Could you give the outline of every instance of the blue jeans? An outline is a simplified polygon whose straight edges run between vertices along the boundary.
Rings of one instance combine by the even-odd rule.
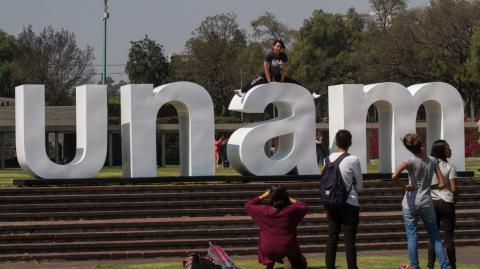
[[[418,257],[418,250],[417,227],[417,216],[420,216],[422,219],[429,236],[431,245],[434,246],[436,256],[437,256],[441,269],[450,269],[450,267],[440,237],[437,225],[436,217],[435,212],[433,207],[423,207],[425,208],[413,209],[409,209],[403,208],[403,217],[407,235],[408,247],[408,256],[409,254],[410,265],[414,266],[416,269],[420,269]]]

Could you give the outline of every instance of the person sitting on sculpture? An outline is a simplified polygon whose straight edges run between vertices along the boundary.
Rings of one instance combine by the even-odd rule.
[[[264,59],[263,65],[264,69],[264,73],[260,74],[256,77],[249,83],[241,89],[234,90],[234,92],[237,96],[242,97],[247,91],[256,86],[269,83],[281,82],[292,83],[302,86],[299,82],[287,76],[287,69],[288,57],[286,53],[284,52],[285,46],[282,40],[277,39],[273,43],[272,50],[268,53]],[[316,99],[321,96],[313,91],[312,96]]]

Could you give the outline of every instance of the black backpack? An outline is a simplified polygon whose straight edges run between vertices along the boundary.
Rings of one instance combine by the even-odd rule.
[[[321,176],[320,187],[320,198],[325,207],[334,206],[340,206],[345,204],[348,198],[349,193],[354,185],[353,182],[348,191],[345,184],[340,171],[339,166],[340,162],[346,157],[350,155],[349,153],[345,152],[337,158],[334,162],[330,162],[328,155],[325,159],[325,165]]]

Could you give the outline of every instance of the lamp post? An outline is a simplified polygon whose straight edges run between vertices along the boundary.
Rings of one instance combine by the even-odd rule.
[[[108,8],[108,0],[104,0],[104,13],[101,19],[104,23],[104,38],[103,57],[103,67],[102,80],[102,84],[106,85],[107,67],[107,59],[106,61],[107,55],[107,21],[109,17]]]

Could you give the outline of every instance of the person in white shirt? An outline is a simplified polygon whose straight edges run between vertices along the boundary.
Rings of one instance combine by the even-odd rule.
[[[351,189],[346,203],[340,206],[327,207],[328,235],[327,246],[325,256],[326,269],[334,269],[339,236],[343,226],[345,248],[347,264],[348,269],[357,269],[356,237],[359,220],[359,210],[358,193],[362,191],[363,187],[363,179],[359,159],[353,155],[349,155],[340,162],[339,167],[342,178],[345,183],[347,190]],[[337,152],[331,153],[328,157],[330,162],[334,162],[339,156],[348,151],[352,143],[352,134],[347,130],[339,130],[336,134],[335,139],[335,143],[337,147]]]
[[[440,224],[443,224],[444,236],[444,242],[451,269],[456,269],[456,258],[454,238],[454,234],[456,218],[455,209],[455,197],[457,190],[455,177],[457,177],[456,170],[454,164],[446,160],[451,157],[451,150],[449,144],[443,140],[437,140],[432,144],[431,155],[437,159],[440,170],[444,177],[445,183],[445,189],[437,189],[433,188],[438,184],[438,178],[434,175],[432,179],[432,187],[431,194],[437,219],[437,225],[440,230]],[[428,268],[433,269],[436,256],[433,246],[430,243],[428,253]]]

